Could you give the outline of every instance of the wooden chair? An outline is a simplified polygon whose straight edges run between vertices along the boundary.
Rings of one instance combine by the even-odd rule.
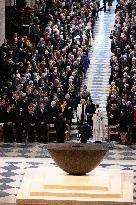
[[[53,141],[57,140],[56,139],[56,131],[54,125],[55,124],[47,124],[47,138],[48,142]],[[65,132],[65,140],[68,141],[70,137],[70,127],[67,123],[67,130]],[[52,134],[52,138],[51,136]]]
[[[55,129],[54,124],[47,124],[47,138],[48,142],[53,141],[57,140],[56,139],[56,135],[54,134],[56,134],[56,130]],[[52,138],[51,136],[52,134]]]
[[[113,136],[119,138],[119,133],[117,125],[108,125],[108,138],[109,142],[110,142]]]

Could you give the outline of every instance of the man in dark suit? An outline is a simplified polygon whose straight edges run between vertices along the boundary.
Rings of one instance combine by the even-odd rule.
[[[117,125],[118,124],[119,114],[119,110],[117,109],[117,105],[115,104],[111,104],[111,108],[107,113],[108,117],[108,121],[109,125]]]
[[[82,125],[79,131],[79,134],[81,134],[80,139],[81,137],[81,143],[87,143],[87,141],[91,135],[92,131],[91,126],[87,123],[86,123]]]
[[[38,106],[36,108],[36,112],[37,126],[37,130],[38,142],[47,143],[47,129],[46,116],[47,118],[46,113],[46,109],[43,102],[40,102]]]
[[[58,116],[54,121],[54,126],[56,131],[57,139],[57,143],[64,143],[65,137],[65,132],[67,128],[66,123],[64,120],[62,112],[61,114],[60,112]]]
[[[95,103],[94,105],[91,99],[88,99],[87,101],[86,110],[85,110],[87,118],[87,122],[90,126],[92,131],[92,128],[93,130],[93,122],[92,118],[94,113],[95,113],[96,108],[95,107]],[[92,133],[91,131],[91,136],[92,134]]]
[[[36,115],[35,108],[33,104],[30,104],[28,107],[28,116],[27,114],[28,126],[27,124],[28,128],[28,142],[35,142],[36,132]]]
[[[9,106],[8,104],[7,109],[5,109],[4,116],[4,123],[3,127],[4,133],[4,142],[8,143],[6,142],[8,142],[12,143],[14,140],[13,125],[13,120],[14,122],[12,108],[10,104]]]
[[[24,113],[22,108],[20,108],[19,112],[16,113],[15,127],[16,131],[16,142],[18,143],[22,143],[22,141],[24,137],[24,130],[26,134],[27,120],[27,118],[25,114],[26,113]]]
[[[47,113],[48,117],[47,122],[51,124],[52,124],[54,120],[58,115],[60,111],[61,113],[61,110],[59,106],[57,105],[56,101],[51,101],[51,105],[49,107],[48,105]]]
[[[16,105],[18,112],[20,109],[21,107],[22,109],[22,110],[24,113],[25,114],[29,113],[28,112],[28,104],[26,98],[26,93],[23,93],[23,94],[22,98],[17,101],[17,105]]]

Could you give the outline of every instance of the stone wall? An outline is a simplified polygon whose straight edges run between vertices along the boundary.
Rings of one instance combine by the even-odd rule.
[[[5,0],[0,0],[0,46],[2,44],[5,38]]]

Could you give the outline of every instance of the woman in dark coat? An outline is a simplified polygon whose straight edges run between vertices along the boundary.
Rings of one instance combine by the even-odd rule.
[[[82,63],[84,76],[85,77],[87,70],[89,67],[90,61],[87,53],[83,53],[85,54],[82,56]]]

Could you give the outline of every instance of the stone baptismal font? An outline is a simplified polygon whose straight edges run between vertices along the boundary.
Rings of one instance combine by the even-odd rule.
[[[89,172],[91,171],[99,165],[103,159],[108,150],[108,146],[104,144],[97,144],[91,143],[93,144],[69,143],[57,143],[59,144],[53,143],[51,143],[47,145],[47,148],[52,158],[58,166],[66,172],[72,175],[84,175]]]
[[[107,168],[102,168],[102,166],[99,166],[102,161],[108,150],[108,145],[104,144],[97,144],[93,143],[89,144],[75,143],[51,143],[46,146],[52,158],[48,158],[48,165],[42,167],[36,168],[27,169],[17,196],[16,203],[18,205],[133,205],[133,171],[129,170],[129,171],[114,168],[110,168],[109,160],[105,160],[103,164],[107,164]],[[56,162],[54,164],[52,159]]]

